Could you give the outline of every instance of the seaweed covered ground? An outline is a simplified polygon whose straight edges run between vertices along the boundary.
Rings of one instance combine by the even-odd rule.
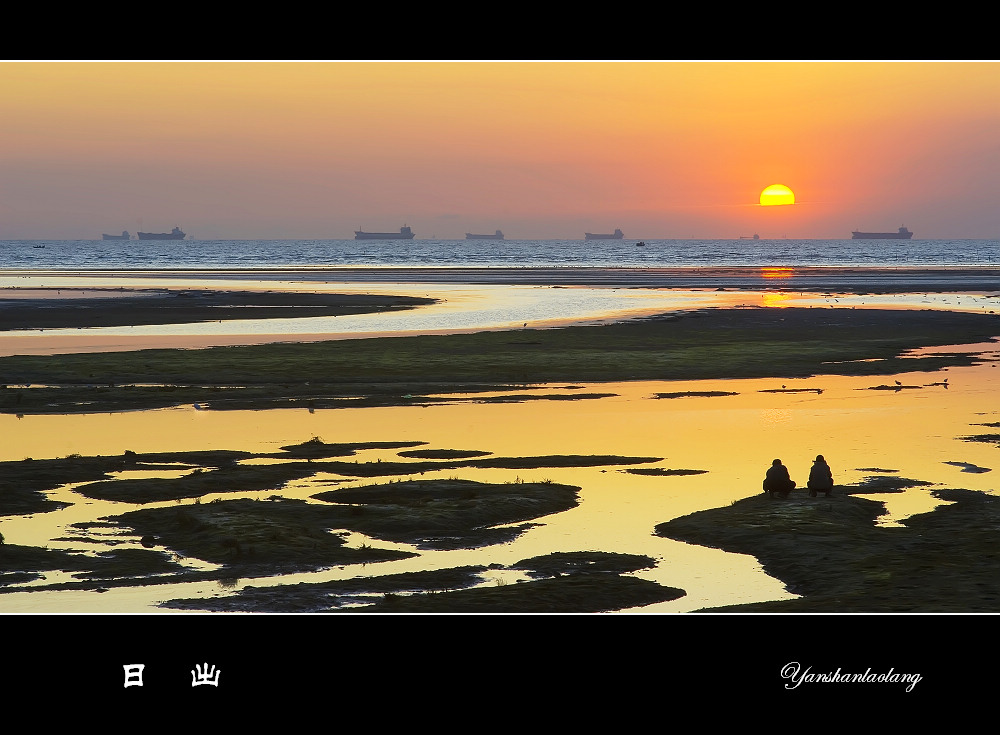
[[[359,556],[357,549],[346,549],[343,531],[354,531],[373,539],[408,544],[421,549],[471,548],[509,541],[521,534],[535,518],[575,507],[579,488],[553,483],[486,484],[467,480],[410,480],[329,491],[312,496],[325,502],[315,503],[275,496],[266,500],[232,499],[174,507],[139,509],[108,519],[174,551],[247,573],[264,574],[319,568],[351,563],[350,558]],[[389,558],[402,558],[415,552],[390,552]]]
[[[198,289],[171,290],[165,289],[132,290],[104,288],[38,288],[38,298],[11,295],[0,289],[0,331],[12,330],[176,324],[224,320],[293,318],[344,315],[408,309],[433,303],[435,299],[386,295],[313,293],[278,291],[241,291]]]
[[[524,395],[524,385],[571,381],[583,382],[764,377],[804,377],[817,374],[882,375],[974,364],[978,356],[967,352],[908,356],[906,351],[919,347],[985,342],[1000,334],[1000,315],[938,311],[798,308],[706,309],[614,324],[545,329],[228,347],[194,350],[162,350],[0,358],[0,412],[18,414],[111,411],[195,404],[204,409],[236,409],[286,407],[326,408],[427,403],[443,400],[520,400],[597,398],[607,394]],[[510,394],[485,398],[448,396],[488,391]]]
[[[932,511],[904,519],[901,526],[878,526],[875,521],[886,512],[883,504],[859,495],[870,492],[890,492],[925,483],[899,478],[882,477],[857,487],[837,487],[832,498],[812,498],[803,490],[794,490],[786,500],[759,495],[740,500],[727,507],[703,511],[656,525],[655,533],[663,537],[755,556],[769,574],[781,580],[799,598],[710,609],[703,612],[890,613],[937,613],[1000,612],[1000,550],[995,543],[1000,522],[1000,497],[972,490],[935,488],[930,492],[943,503]]]
[[[0,592],[25,591],[20,585],[54,571],[67,572],[73,579],[34,585],[33,590],[81,589],[103,591],[112,587],[207,581],[233,586],[236,580],[402,559],[426,550],[470,549],[513,541],[542,518],[577,506],[579,488],[549,481],[486,483],[456,478],[412,479],[428,469],[624,466],[659,461],[656,457],[582,456],[494,457],[481,450],[413,450],[424,442],[325,443],[317,437],[267,455],[226,450],[141,454],[128,451],[116,457],[80,457],[0,463],[0,516],[49,511],[43,491],[70,484],[80,496],[147,506],[92,522],[74,524],[64,541],[111,546],[132,545],[92,554],[0,543]],[[290,587],[287,596],[277,586],[212,600],[189,600],[170,605],[186,609],[282,611],[331,609],[357,605],[357,595],[408,593],[402,603],[391,596],[362,602],[379,610],[420,605],[410,595],[482,585],[484,581],[469,570],[442,570],[436,573],[404,575],[395,583],[394,578]],[[589,578],[584,595],[576,581],[564,581],[551,591],[548,582],[505,593],[501,608],[541,605],[560,611],[606,610],[664,600],[684,593],[632,578],[612,579],[625,571],[651,566],[651,559],[625,569],[618,557],[606,558],[595,552],[591,558],[551,560],[528,568],[548,578],[580,573],[603,575]],[[317,492],[307,500],[282,497],[279,490],[287,483],[320,473],[340,474],[346,477],[388,477],[389,481]],[[346,462],[341,459],[372,448],[396,449],[408,462]],[[176,469],[184,465],[187,474],[170,478],[115,477],[122,470]],[[492,595],[469,589],[458,605],[490,607]],[[225,493],[274,492],[266,497],[225,499]],[[535,603],[525,602],[522,596],[533,589],[550,590]],[[360,544],[347,542],[352,532],[368,540]],[[265,464],[240,464],[246,460],[275,460]],[[194,497],[195,503],[163,504]],[[387,548],[381,541],[414,549]],[[200,502],[207,493],[217,497],[210,502]]]
[[[252,612],[322,612],[403,613],[455,612],[476,613],[545,612],[554,613],[611,611],[668,601],[683,596],[682,590],[623,575],[655,565],[655,559],[643,556],[598,552],[564,552],[523,560],[507,567],[465,567],[327,582],[263,587],[248,586],[235,595],[210,599],[184,599],[167,601],[162,606],[175,609]],[[525,572],[527,579],[515,583],[483,584],[484,574],[497,568]]]

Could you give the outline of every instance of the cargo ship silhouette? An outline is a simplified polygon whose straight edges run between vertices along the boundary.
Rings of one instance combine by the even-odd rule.
[[[187,235],[177,227],[174,227],[170,233],[158,233],[138,232],[137,235],[139,240],[183,240]]]
[[[852,239],[910,239],[914,234],[902,225],[897,232],[866,232],[856,231],[852,232]]]
[[[403,226],[398,233],[387,233],[355,231],[355,240],[374,239],[414,239],[414,234],[409,226]]]
[[[485,234],[466,233],[464,237],[468,240],[504,240],[504,236],[501,230],[497,229],[493,235]]]
[[[585,233],[585,240],[600,240],[623,239],[624,235],[622,230],[616,228],[613,234],[591,233]]]

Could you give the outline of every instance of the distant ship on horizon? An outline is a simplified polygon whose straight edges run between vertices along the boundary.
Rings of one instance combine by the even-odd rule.
[[[504,236],[501,230],[497,229],[494,234],[480,234],[466,233],[465,236],[466,240],[504,240]]]
[[[376,239],[413,239],[415,235],[409,226],[402,226],[398,233],[387,233],[355,231],[355,240]]]
[[[613,234],[593,233],[585,233],[585,240],[604,240],[623,239],[624,235],[621,229],[616,228]]]
[[[174,227],[170,233],[158,233],[138,232],[137,235],[139,240],[183,240],[187,235],[178,227]]]
[[[129,231],[122,231],[121,235],[114,235],[102,233],[102,240],[130,240],[131,238]]]
[[[852,239],[910,239],[914,234],[902,225],[897,232],[866,232],[856,231],[852,232]]]

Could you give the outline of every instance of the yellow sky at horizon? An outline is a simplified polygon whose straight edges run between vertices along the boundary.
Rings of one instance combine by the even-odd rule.
[[[782,226],[790,237],[839,237],[855,227],[887,228],[903,220],[929,237],[995,237],[1000,220],[984,200],[997,182],[1000,147],[994,140],[1000,116],[1000,66],[991,62],[560,62],[0,62],[0,237],[83,238],[134,227],[139,218],[155,229],[180,223],[205,237],[349,237],[356,227],[395,229],[406,220],[420,236],[459,237],[469,228],[502,228],[512,236],[578,238],[584,229],[620,227],[638,237],[728,237],[747,230]],[[764,216],[754,205],[762,188],[780,181],[795,191],[797,204]]]

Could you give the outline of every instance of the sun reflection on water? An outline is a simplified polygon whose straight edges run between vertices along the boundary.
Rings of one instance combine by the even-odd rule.
[[[913,391],[870,391],[886,377],[818,376],[784,383],[771,379],[621,383],[577,386],[530,386],[545,393],[614,393],[598,399],[509,403],[454,403],[441,405],[316,410],[196,411],[190,408],[97,415],[0,417],[7,441],[0,449],[2,459],[83,455],[120,455],[127,449],[137,452],[236,449],[262,454],[320,435],[325,442],[424,441],[428,448],[488,451],[494,456],[605,455],[658,458],[643,466],[705,471],[699,474],[663,476],[629,474],[621,466],[524,469],[464,468],[414,473],[412,477],[461,477],[485,482],[552,481],[581,487],[578,507],[541,518],[513,542],[476,549],[419,552],[417,557],[361,567],[343,566],[319,572],[240,580],[234,588],[320,581],[472,565],[507,567],[526,558],[561,551],[597,550],[649,555],[658,565],[634,575],[688,591],[681,599],[640,609],[644,612],[681,612],[714,606],[788,597],[780,583],[764,574],[754,558],[654,537],[652,526],[678,516],[725,505],[758,492],[764,472],[774,457],[780,456],[801,488],[814,455],[826,455],[838,485],[857,483],[871,475],[869,468],[890,468],[903,477],[991,492],[995,473],[960,473],[959,465],[991,468],[997,461],[993,445],[957,441],[957,437],[976,432],[972,424],[999,420],[1000,409],[990,412],[998,373],[987,365],[947,370],[947,389],[939,378],[921,374],[897,376],[901,383],[921,386]],[[80,538],[63,541],[75,523],[92,522],[136,508],[131,504],[89,500],[67,485],[47,495],[72,504],[59,511],[2,518],[0,528],[7,542],[65,548],[89,548]],[[190,596],[219,585],[193,584],[104,592],[106,609],[152,610],[157,600]],[[281,495],[307,500],[320,491],[381,481],[326,473],[290,483],[279,491],[215,494],[204,500]],[[926,488],[876,496],[889,508],[888,523],[931,509],[936,502]],[[39,611],[74,611],[81,602],[77,594],[37,592],[30,607]],[[351,461],[409,462],[394,449],[361,450]],[[348,543],[414,550],[412,546],[351,534]],[[658,393],[706,392],[736,392],[728,396],[654,399]],[[0,597],[0,612],[25,608],[19,594]],[[517,575],[499,571],[488,574],[483,584],[516,583]],[[90,550],[107,549],[95,530]],[[161,476],[175,476],[185,469],[159,469]],[[138,539],[123,535],[115,539],[137,547]],[[120,477],[153,476],[151,470]],[[165,507],[194,499],[156,504]]]

